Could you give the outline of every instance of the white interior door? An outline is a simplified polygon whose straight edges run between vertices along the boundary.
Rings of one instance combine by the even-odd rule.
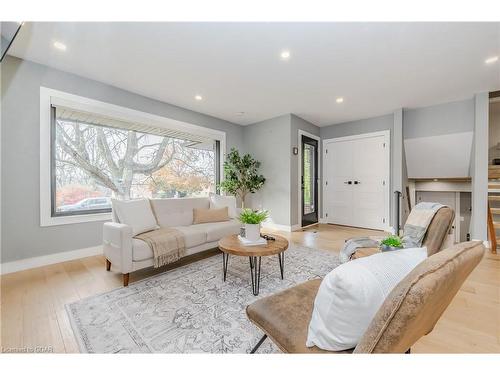
[[[325,210],[328,214],[327,217],[329,222],[345,225],[352,225],[353,220],[352,213],[352,199],[353,195],[352,184],[353,161],[351,149],[352,145],[350,141],[336,142],[334,147],[328,144],[325,155],[326,160],[324,165],[333,166],[337,166],[334,168],[326,168],[325,195]]]
[[[384,132],[364,136],[348,137],[325,141],[325,161],[324,206],[326,219],[329,223],[376,229],[386,229],[388,224],[389,206],[389,172],[390,167],[389,150],[389,135]]]

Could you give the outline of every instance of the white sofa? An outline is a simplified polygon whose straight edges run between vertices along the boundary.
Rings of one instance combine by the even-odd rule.
[[[185,235],[186,256],[216,248],[220,239],[225,236],[239,233],[240,227],[239,221],[234,218],[228,221],[211,223],[193,224],[193,208],[210,208],[210,198],[174,198],[172,199],[151,199],[150,202],[158,227],[174,227]],[[115,211],[113,209],[113,222],[104,223],[103,234],[103,247],[108,272],[112,264],[113,269],[122,273],[124,286],[128,286],[129,273],[141,269],[153,266],[153,252],[146,242],[133,237],[132,227],[126,224],[120,223]]]

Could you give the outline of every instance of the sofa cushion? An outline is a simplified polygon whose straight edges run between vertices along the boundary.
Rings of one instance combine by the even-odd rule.
[[[185,248],[191,248],[211,241],[207,241],[207,236],[206,232],[204,228],[199,228],[198,229],[196,225],[188,226],[173,227],[183,233],[185,242]],[[132,241],[133,249],[133,253],[132,257],[134,261],[138,261],[152,258],[153,254],[152,250],[146,242],[142,240],[134,238]]]
[[[226,236],[234,234],[239,234],[241,223],[236,220],[232,220],[224,222],[211,223],[197,224],[192,226],[198,228],[203,231],[207,234],[207,242],[217,241]]]
[[[157,222],[153,213],[148,199],[139,199],[126,201],[122,200],[112,199],[112,207],[120,223],[128,225],[132,228],[132,235],[134,236],[138,234],[153,230],[158,228]]]
[[[135,261],[140,261],[148,259],[153,258],[153,254],[152,250],[149,246],[145,241],[139,239],[133,238],[132,241],[132,260]]]
[[[216,194],[211,193],[209,197],[210,204],[210,208],[217,209],[225,207],[229,207],[228,208],[229,217],[233,219],[236,218],[237,214],[236,199],[234,196],[223,196]]]
[[[209,209],[209,198],[171,198],[169,199],[151,199],[151,205],[159,226],[164,227],[187,226],[193,224],[193,209],[200,208]]]
[[[306,344],[309,347],[316,346],[324,350],[337,351],[354,348],[371,322],[377,311],[391,291],[402,279],[427,257],[427,248],[409,248],[396,251],[381,253],[347,262],[334,269],[324,279],[318,291],[315,301]]]
[[[230,220],[229,219],[228,211],[228,207],[223,207],[216,209],[201,209],[195,208],[193,211],[193,224],[209,223],[222,222]]]
[[[188,226],[179,226],[174,228],[179,230],[184,234],[185,244],[185,248],[189,248],[197,246],[207,242],[207,235],[205,231],[201,228],[196,225],[192,225]]]

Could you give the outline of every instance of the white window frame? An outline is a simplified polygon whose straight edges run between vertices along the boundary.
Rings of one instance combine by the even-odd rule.
[[[172,129],[189,133],[205,136],[220,142],[219,169],[221,182],[223,178],[223,165],[226,153],[226,132],[208,128],[124,107],[84,97],[40,86],[40,227],[99,221],[107,221],[112,219],[112,212],[77,215],[59,216],[53,217],[51,213],[51,120],[51,107],[53,103],[64,104],[68,107],[121,119],[125,121],[148,122],[160,128]]]

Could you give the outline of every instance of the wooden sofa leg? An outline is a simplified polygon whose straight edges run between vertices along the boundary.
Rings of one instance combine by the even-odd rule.
[[[123,274],[123,286],[126,287],[128,286],[129,282],[129,273],[125,273],[127,274]]]
[[[107,259],[106,260],[106,270],[109,271],[110,271],[111,266],[111,262]]]

